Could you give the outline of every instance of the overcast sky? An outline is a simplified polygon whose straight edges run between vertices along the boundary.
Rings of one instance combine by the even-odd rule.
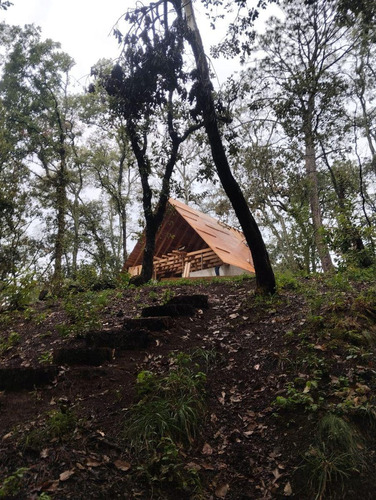
[[[61,43],[63,50],[76,60],[76,66],[74,70],[74,76],[84,84],[86,77],[90,72],[90,68],[102,57],[111,57],[116,58],[119,52],[118,44],[112,34],[112,29],[117,20],[125,11],[130,2],[125,0],[12,0],[13,4],[7,11],[0,11],[1,20],[11,24],[21,25],[33,23],[42,28],[42,37],[52,39]]]
[[[42,38],[49,38],[62,44],[62,49],[70,55],[77,62],[73,72],[74,77],[84,86],[91,68],[101,57],[116,58],[119,53],[119,47],[112,33],[114,26],[119,18],[125,13],[126,9],[134,4],[134,0],[12,0],[13,4],[7,11],[0,11],[0,19],[10,24],[21,25],[33,23],[42,28]],[[235,61],[218,62],[214,61],[216,71],[222,80],[239,67]],[[218,30],[214,33],[207,27],[202,28],[204,16],[200,15],[200,4],[197,2],[197,16],[201,26],[202,34],[206,50],[209,51],[210,44],[214,39],[214,35],[218,35]]]

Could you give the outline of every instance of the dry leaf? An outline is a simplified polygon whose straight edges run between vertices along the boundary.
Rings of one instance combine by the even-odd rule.
[[[38,486],[38,489],[44,492],[55,492],[57,489],[59,485],[59,481],[57,480],[53,481],[47,481],[42,484],[43,485]]]
[[[205,443],[202,450],[202,454],[207,455],[211,455],[213,452],[213,450],[211,446],[209,445],[211,444]]]
[[[90,467],[97,467],[102,465],[102,462],[100,462],[94,459],[88,458],[86,462],[86,465]]]
[[[223,405],[225,404],[225,399],[226,393],[222,391],[221,396],[222,397],[218,397],[218,401]]]
[[[292,490],[290,482],[287,482],[284,488],[284,495],[287,496],[291,496],[292,494]]]
[[[217,498],[225,498],[226,494],[227,495],[229,488],[229,484],[226,483],[226,484],[220,486],[215,490],[215,494]]]
[[[13,432],[10,432],[8,433],[2,437],[2,439],[3,441],[10,438],[13,434]]]
[[[256,364],[255,366],[254,364],[254,369],[257,370],[259,370],[260,366],[260,364]]]
[[[324,351],[327,349],[323,346],[318,344],[316,345],[314,345],[314,349]]]
[[[73,470],[68,470],[60,474],[59,479],[59,480],[63,482],[64,481],[68,480],[75,472],[74,468]]]
[[[272,473],[273,473],[274,477],[273,483],[277,481],[282,475],[279,471],[277,467]]]
[[[210,464],[206,463],[201,463],[202,468],[204,468],[206,470],[215,470],[215,467]]]
[[[128,462],[120,460],[116,460],[114,463],[115,467],[119,469],[120,470],[124,471],[128,471],[132,465]]]
[[[40,457],[43,458],[47,458],[49,454],[49,450],[46,448],[44,449],[40,452]]]
[[[201,470],[201,466],[198,464],[194,462],[190,462],[185,465],[185,469],[189,470],[193,470],[197,471]]]

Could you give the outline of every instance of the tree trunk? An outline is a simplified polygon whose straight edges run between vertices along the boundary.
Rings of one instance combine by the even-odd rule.
[[[66,182],[66,151],[64,146],[62,144],[60,152],[60,165],[57,173],[56,188],[57,227],[57,232],[55,242],[54,260],[55,264],[54,268],[53,281],[55,285],[59,285],[62,281],[63,277],[62,268],[62,263],[65,247],[66,211],[67,205]]]
[[[308,116],[305,132],[305,166],[308,183],[309,200],[310,204],[312,220],[314,231],[314,238],[323,271],[326,272],[332,271],[334,267],[323,233],[324,229],[321,215],[318,191],[318,184],[316,162],[316,156],[313,138],[313,133],[310,126],[311,122]]]
[[[203,116],[205,129],[208,137],[214,162],[223,187],[234,209],[242,228],[245,237],[252,254],[256,275],[256,289],[258,293],[275,293],[276,289],[275,277],[271,266],[268,253],[256,222],[250,211],[239,185],[233,176],[228,162],[226,153],[219,130],[214,101],[212,93],[213,88],[210,78],[209,68],[199,30],[196,23],[191,0],[185,0],[184,7],[188,29],[188,41],[194,54],[198,76],[199,88],[197,92],[197,101]]]

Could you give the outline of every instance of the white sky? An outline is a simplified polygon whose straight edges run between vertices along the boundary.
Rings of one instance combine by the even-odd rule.
[[[50,38],[54,41],[61,43],[63,49],[77,62],[72,74],[81,84],[85,86],[91,68],[99,59],[104,57],[116,59],[120,49],[112,33],[117,20],[122,17],[126,10],[134,4],[134,0],[12,0],[13,4],[7,11],[0,11],[0,20],[16,25],[34,24],[42,28],[42,38]],[[213,61],[216,71],[222,81],[234,71],[240,68],[236,61]],[[206,26],[201,30],[206,51],[209,52],[210,43],[214,40],[214,36],[220,36],[220,29],[214,32]],[[200,24],[205,22],[200,14],[201,4],[197,2],[197,16]]]
[[[13,4],[7,11],[0,11],[0,19],[10,24],[18,25],[33,24],[42,27],[42,38],[48,38],[61,43],[62,49],[70,55],[76,62],[76,66],[73,71],[74,76],[84,84],[91,67],[102,57],[116,58],[119,52],[119,48],[116,40],[112,34],[112,28],[118,19],[125,11],[127,7],[128,0],[12,0]]]

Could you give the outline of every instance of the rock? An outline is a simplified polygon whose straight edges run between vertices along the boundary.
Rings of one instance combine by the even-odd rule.
[[[36,386],[48,384],[54,380],[58,373],[58,367],[54,365],[48,365],[50,366],[36,367],[18,367],[0,368],[0,390],[5,390],[16,391],[26,389],[32,389]]]

